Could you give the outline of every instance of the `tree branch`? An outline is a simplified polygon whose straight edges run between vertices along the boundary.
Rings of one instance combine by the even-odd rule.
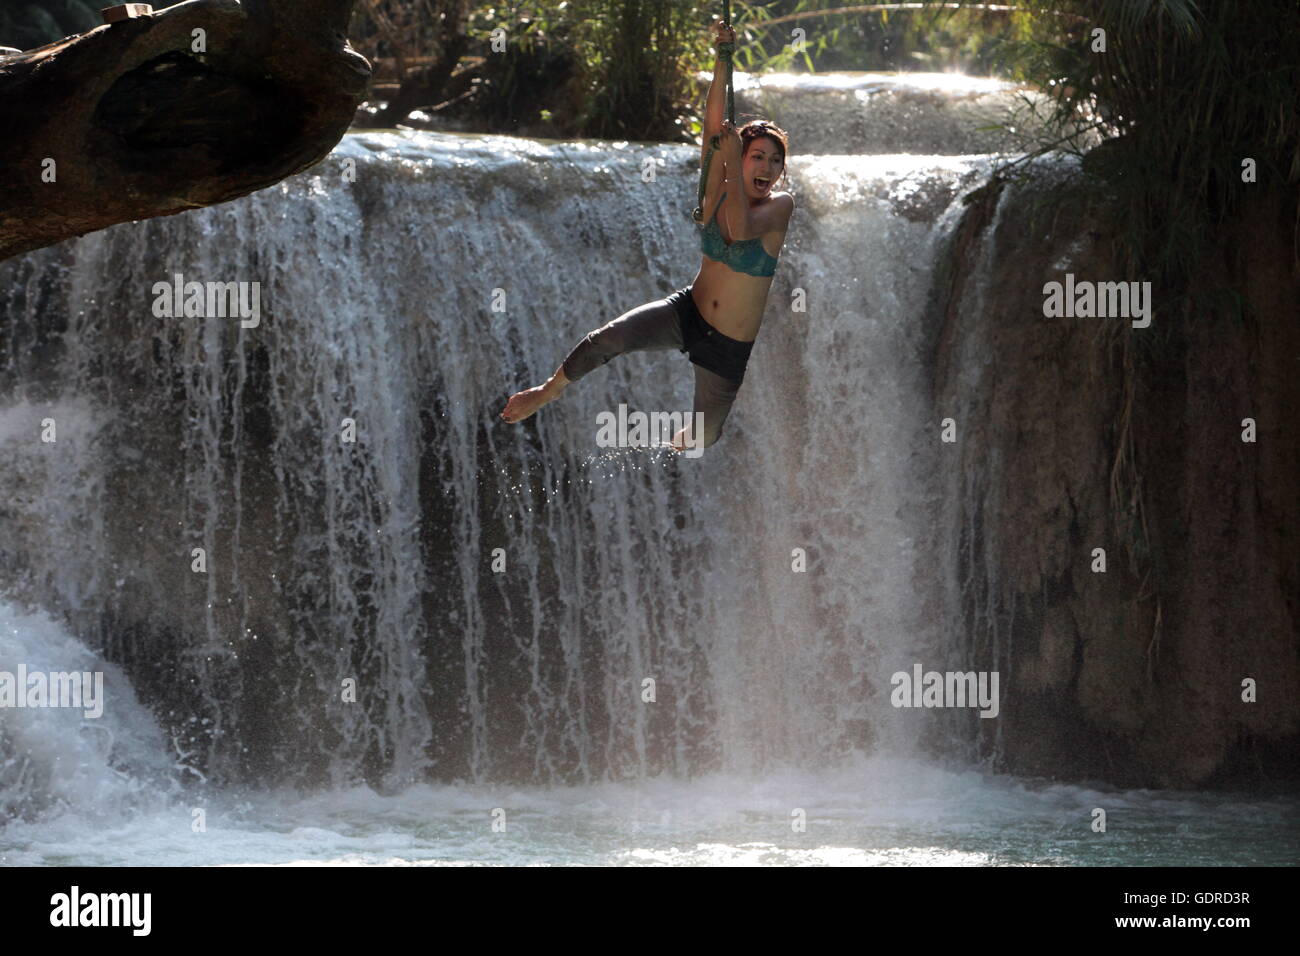
[[[371,65],[349,47],[345,33],[354,0],[190,0],[141,18],[124,20],[22,54],[0,57],[0,179],[6,187],[0,199],[0,259],[125,221],[155,217],[231,200],[268,186],[319,162],[342,139],[365,92]]]

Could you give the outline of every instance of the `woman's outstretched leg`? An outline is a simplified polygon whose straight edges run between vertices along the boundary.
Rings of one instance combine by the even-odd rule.
[[[517,393],[511,397],[501,415],[504,420],[512,423],[522,421],[550,402],[558,398],[567,386],[619,355],[629,351],[683,348],[681,323],[673,303],[666,298],[636,307],[585,336],[572,350],[552,377],[541,385]]]

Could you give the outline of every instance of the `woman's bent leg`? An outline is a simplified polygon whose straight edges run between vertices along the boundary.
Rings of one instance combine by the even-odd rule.
[[[694,409],[697,422],[701,413],[703,429],[702,447],[707,448],[716,442],[720,436],[725,421],[737,396],[741,383],[721,376],[696,364],[695,377]],[[692,434],[692,441],[700,440]]]
[[[633,309],[588,334],[571,351],[560,367],[568,381],[575,381],[619,355],[632,351],[683,348],[681,323],[673,304],[666,299],[660,299]]]
[[[504,420],[512,423],[524,420],[546,404],[557,399],[569,384],[623,352],[648,349],[683,348],[681,321],[672,302],[663,298],[635,308],[584,337],[545,384],[516,393],[511,397],[501,415]]]

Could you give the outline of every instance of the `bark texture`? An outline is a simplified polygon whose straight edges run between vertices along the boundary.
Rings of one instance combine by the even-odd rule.
[[[167,215],[230,200],[267,187],[316,163],[331,151],[346,131],[365,93],[371,65],[349,46],[345,32],[354,0],[189,0],[145,17],[108,24],[50,45],[0,59],[0,178],[6,184],[0,200],[0,260],[122,222]]]

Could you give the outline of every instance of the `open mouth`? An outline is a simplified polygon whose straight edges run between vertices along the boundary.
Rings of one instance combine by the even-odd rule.
[[[770,185],[770,180],[756,177],[754,181],[755,188],[761,191],[765,191]]]

